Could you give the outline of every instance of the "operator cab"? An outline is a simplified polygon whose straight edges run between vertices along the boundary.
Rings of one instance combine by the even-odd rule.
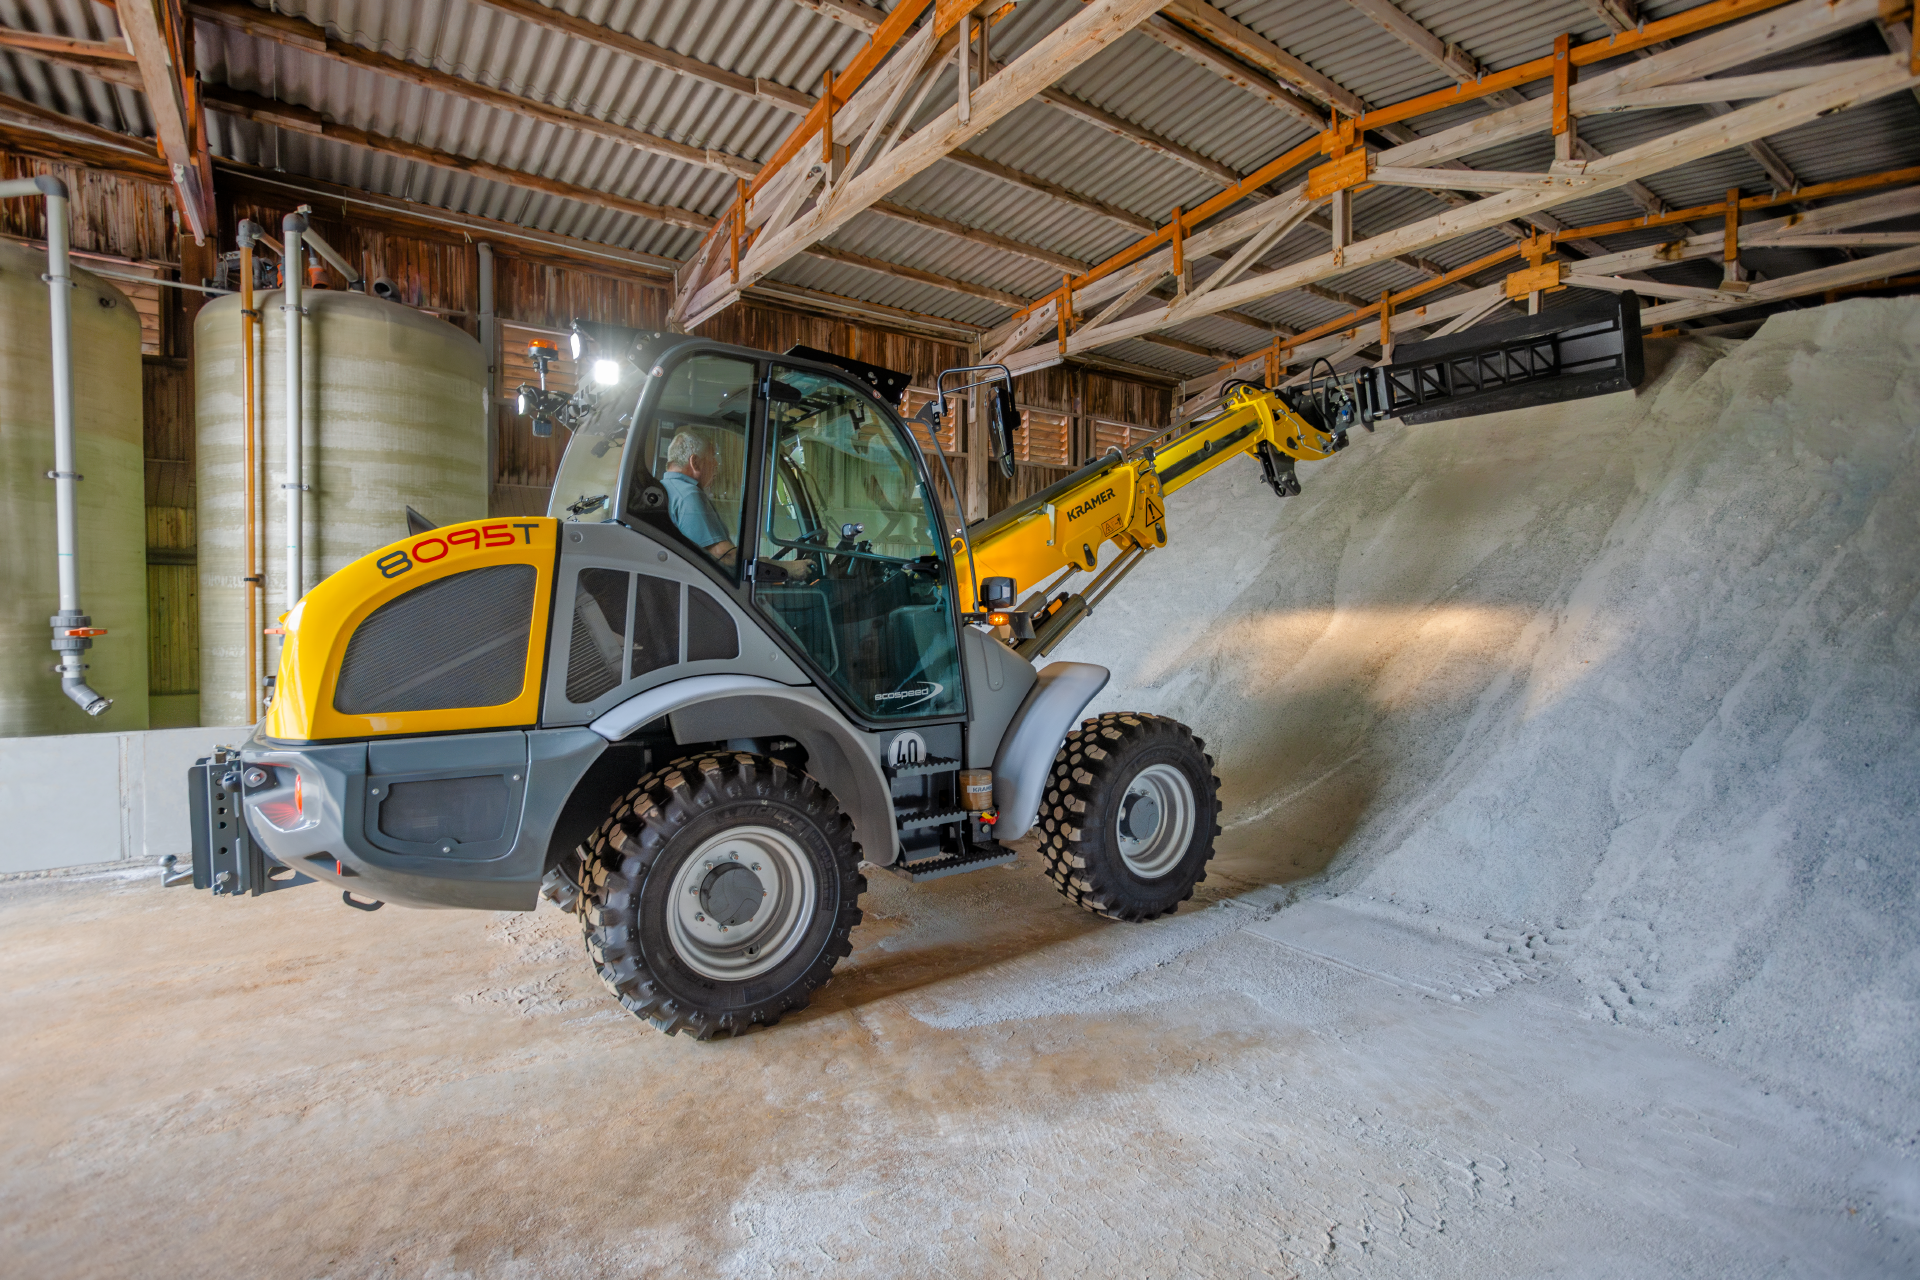
[[[905,376],[802,348],[777,356],[678,335],[640,334],[619,364],[619,378],[590,392],[558,471],[549,514],[570,522],[618,522],[679,547],[728,595],[769,624],[767,629],[855,721],[876,728],[963,718],[968,710],[959,657],[959,615],[943,517],[919,449],[889,402],[904,391]]]

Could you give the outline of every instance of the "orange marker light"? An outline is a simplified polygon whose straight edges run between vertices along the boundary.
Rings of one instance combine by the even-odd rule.
[[[303,792],[303,785],[302,776],[296,771],[294,790],[294,807],[297,813],[304,815]]]
[[[1007,613],[1001,612],[990,613],[987,617],[987,621],[990,626],[1003,626],[1010,625],[1011,619]]]

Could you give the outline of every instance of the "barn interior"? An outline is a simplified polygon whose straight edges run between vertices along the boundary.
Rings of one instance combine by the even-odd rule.
[[[0,524],[12,537],[0,626],[0,1000],[5,1269],[17,1275],[1910,1275],[1920,1270],[1920,514],[1920,60],[1913,7],[1881,0],[394,0],[0,0]],[[716,797],[722,767],[841,813],[768,946],[645,934],[655,844]],[[538,587],[505,694],[480,657],[353,659],[352,641],[493,530]],[[1077,753],[1100,734],[1169,734],[1202,770],[1082,780]],[[662,408],[695,360],[752,363],[750,412]],[[457,650],[516,599],[498,576],[406,624]],[[684,885],[700,926],[766,930],[725,867]],[[347,787],[424,786],[437,811],[312,799],[342,751],[359,753]],[[782,993],[709,1009],[660,974],[673,955],[695,982],[795,973]],[[906,600],[864,650],[827,602],[859,582]],[[802,469],[872,465],[895,459],[840,506],[799,493]],[[498,765],[508,814],[497,850],[475,835],[492,793],[449,788]],[[1112,896],[1091,839],[1122,875],[1179,879],[1165,898]],[[803,925],[835,873],[851,886],[823,943]],[[728,536],[695,536],[677,502],[694,488]]]

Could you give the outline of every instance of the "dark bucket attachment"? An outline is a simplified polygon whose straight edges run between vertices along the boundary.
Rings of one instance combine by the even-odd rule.
[[[1396,363],[1372,370],[1372,412],[1410,424],[1434,422],[1607,394],[1636,387],[1644,376],[1638,297],[1629,292],[1595,296],[1539,314],[1481,326],[1461,333],[1398,347]]]

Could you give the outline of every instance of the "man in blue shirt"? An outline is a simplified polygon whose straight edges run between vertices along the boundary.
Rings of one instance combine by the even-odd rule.
[[[669,444],[667,463],[662,478],[669,500],[669,516],[677,529],[726,568],[734,569],[739,551],[708,493],[721,465],[712,439],[691,430],[680,430]],[[803,581],[813,573],[812,561],[801,560],[790,563],[760,559],[761,572],[775,571],[792,581]]]

